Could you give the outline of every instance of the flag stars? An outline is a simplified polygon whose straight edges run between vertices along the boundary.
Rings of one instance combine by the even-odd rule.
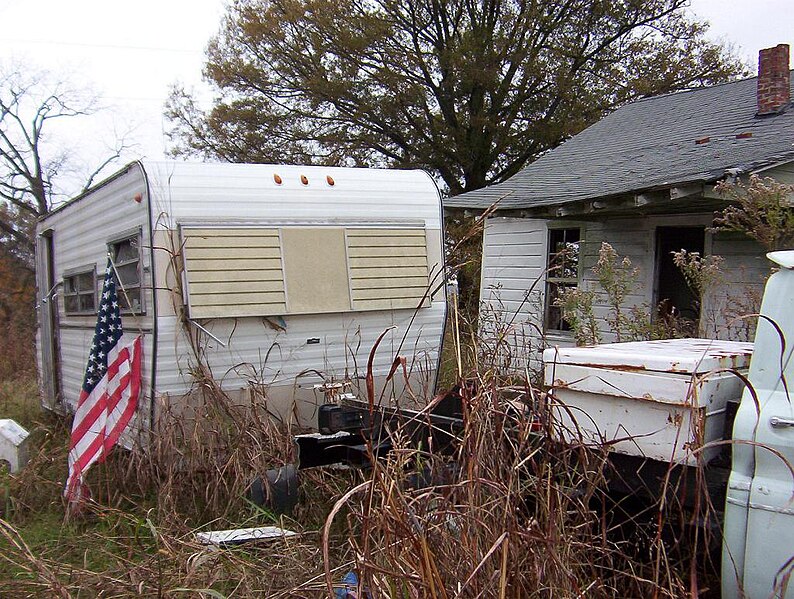
[[[100,292],[96,325],[93,339],[91,343],[84,378],[83,387],[85,392],[91,393],[96,385],[100,384],[103,379],[108,376],[108,362],[113,356],[113,351],[123,334],[122,319],[119,312],[120,304],[117,294],[117,285],[112,276],[113,272],[112,265],[108,264],[107,275]]]

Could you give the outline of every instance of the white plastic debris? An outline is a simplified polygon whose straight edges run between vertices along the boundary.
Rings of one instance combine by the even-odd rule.
[[[27,439],[30,433],[15,421],[11,419],[0,419],[0,460],[7,462],[11,473],[16,473],[28,463],[28,456]]]
[[[298,533],[289,530],[271,526],[262,527],[224,530],[201,532],[196,534],[197,539],[203,544],[212,545],[228,545],[237,544],[254,541],[271,540],[276,540],[288,537],[296,536]]]

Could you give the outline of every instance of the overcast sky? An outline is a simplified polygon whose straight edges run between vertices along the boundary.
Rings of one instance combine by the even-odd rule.
[[[204,49],[210,37],[217,31],[226,3],[222,0],[139,0],[128,4],[94,0],[0,0],[0,62],[14,61],[62,74],[68,79],[93,88],[107,108],[89,124],[83,123],[82,135],[73,134],[69,142],[78,148],[85,160],[98,162],[106,143],[112,143],[114,132],[122,132],[138,146],[124,158],[130,160],[140,157],[161,158],[165,151],[162,110],[170,85],[176,82],[200,89]],[[710,36],[733,44],[737,53],[751,65],[756,63],[758,49],[782,43],[794,44],[794,9],[790,0],[692,0],[691,12],[711,23]]]

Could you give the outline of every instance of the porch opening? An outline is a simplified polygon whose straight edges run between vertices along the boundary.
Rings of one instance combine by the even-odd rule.
[[[705,246],[705,226],[694,227],[657,227],[656,232],[656,267],[655,296],[656,314],[658,318],[679,318],[690,322],[693,335],[697,331],[700,315],[700,308],[698,299],[688,285],[681,271],[674,263],[673,252],[684,250],[688,252],[697,252],[703,257]]]

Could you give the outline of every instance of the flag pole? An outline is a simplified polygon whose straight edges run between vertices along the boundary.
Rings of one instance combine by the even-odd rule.
[[[121,279],[110,251],[108,251],[107,254],[108,260],[115,275],[116,280],[126,298],[128,307],[132,315],[136,321],[136,326],[139,334],[143,335],[143,332],[140,321],[140,315],[136,313],[132,305],[131,299]],[[141,294],[143,291],[143,286],[141,280],[140,290],[141,288]]]

